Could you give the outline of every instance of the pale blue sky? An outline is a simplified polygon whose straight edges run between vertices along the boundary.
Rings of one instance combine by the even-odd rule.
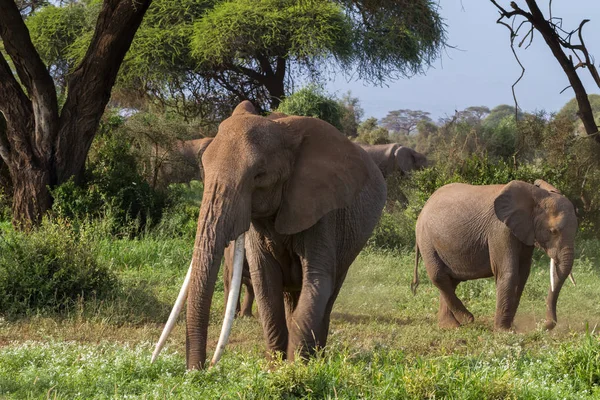
[[[391,110],[407,108],[429,111],[434,118],[453,114],[455,109],[460,110],[473,105],[485,105],[491,108],[502,103],[513,104],[511,86],[520,74],[520,69],[510,50],[508,29],[495,23],[498,15],[496,7],[488,0],[440,0],[441,14],[447,25],[449,44],[458,48],[449,50],[423,75],[400,80],[383,87],[370,86],[338,76],[326,86],[327,90],[339,95],[349,90],[360,99],[366,117],[373,116],[381,119]],[[568,84],[567,78],[540,35],[536,34],[532,45],[527,49],[517,49],[520,58],[526,69],[525,75],[516,88],[517,98],[522,109],[529,111],[544,109],[548,111],[556,111],[575,95],[571,88],[560,94]],[[570,30],[576,28],[582,19],[590,19],[583,31],[587,46],[591,54],[596,56],[596,64],[600,69],[600,0],[553,0],[553,15],[563,17],[563,29]],[[592,80],[588,71],[579,69],[579,73],[589,93],[600,93],[599,89]],[[539,5],[546,16],[548,12],[548,0],[538,0]],[[499,4],[508,9],[510,0],[498,0]],[[524,0],[517,0],[520,7],[526,8]]]

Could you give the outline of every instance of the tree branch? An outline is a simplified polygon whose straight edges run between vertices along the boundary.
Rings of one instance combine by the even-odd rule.
[[[540,10],[535,0],[525,0],[530,12],[523,11],[513,0],[510,4],[513,11],[509,12],[503,8],[494,0],[490,0],[500,11],[500,17],[496,22],[509,28],[511,32],[511,48],[516,34],[515,29],[501,20],[513,18],[518,15],[524,17],[542,36],[556,59],[563,69],[575,93],[579,108],[578,116],[582,119],[587,135],[593,135],[596,140],[600,142],[600,138],[597,134],[598,128],[595,123],[593,114],[586,91],[576,71],[577,66],[588,67],[596,83],[600,85],[600,77],[595,67],[591,62],[588,52],[582,39],[581,30],[587,20],[582,21],[577,29],[568,33],[551,21],[557,18],[552,16],[550,9],[550,19],[546,19]],[[574,66],[572,61],[565,53],[563,48],[581,51],[586,60],[582,65]],[[582,44],[574,45],[569,41],[576,31]],[[558,32],[559,30],[566,33],[566,38],[561,37]]]

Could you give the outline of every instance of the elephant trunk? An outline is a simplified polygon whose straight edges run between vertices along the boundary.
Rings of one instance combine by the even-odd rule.
[[[574,257],[574,252],[572,247],[562,250],[557,257],[552,259],[551,268],[551,287],[549,290],[546,303],[547,308],[546,313],[546,320],[545,327],[549,330],[554,328],[557,322],[557,317],[556,310],[558,297],[561,289],[567,277],[571,274]]]
[[[244,207],[239,205],[239,190],[215,182],[206,186],[199,217],[198,228],[195,243],[186,314],[186,356],[188,369],[196,369],[205,367],[209,313],[217,277],[225,244],[249,229],[249,212],[240,212]]]

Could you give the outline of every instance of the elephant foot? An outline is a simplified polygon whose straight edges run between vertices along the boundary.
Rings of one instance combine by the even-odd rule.
[[[556,325],[556,321],[552,320],[547,320],[544,325],[544,328],[547,330],[552,330]]]
[[[238,313],[238,317],[245,318],[252,318],[253,316],[252,312],[250,311],[243,311],[245,312],[240,312]]]
[[[460,325],[458,321],[453,317],[449,318],[440,318],[438,323],[440,328],[445,329],[454,329],[460,327]]]
[[[468,312],[463,312],[455,314],[454,315],[461,325],[466,325],[471,323],[474,322],[474,318],[473,314],[467,311]]]

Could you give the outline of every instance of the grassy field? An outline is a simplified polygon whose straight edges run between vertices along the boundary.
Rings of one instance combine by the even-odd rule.
[[[459,295],[476,317],[474,324],[454,330],[441,330],[437,326],[438,291],[431,285],[421,265],[421,284],[415,297],[410,291],[414,254],[364,250],[351,268],[334,310],[327,350],[307,363],[269,363],[265,360],[261,329],[256,318],[236,319],[229,346],[219,366],[209,371],[185,372],[185,323],[179,322],[158,362],[150,366],[150,354],[169,312],[188,265],[192,246],[191,241],[180,239],[163,240],[147,238],[142,240],[101,240],[97,242],[99,261],[118,274],[120,290],[109,299],[81,301],[59,316],[38,315],[0,320],[0,398],[214,398],[241,399],[284,398],[358,398],[379,399],[402,398],[453,398],[457,399],[510,398],[600,398],[600,269],[598,265],[600,244],[592,241],[580,242],[574,269],[577,287],[567,282],[560,296],[557,327],[550,333],[542,329],[545,312],[544,299],[549,287],[548,258],[536,253],[534,266],[517,314],[515,333],[496,333],[492,330],[496,287],[491,279],[464,283],[459,286]],[[212,306],[209,347],[215,347],[223,308],[222,283],[218,283]]]

